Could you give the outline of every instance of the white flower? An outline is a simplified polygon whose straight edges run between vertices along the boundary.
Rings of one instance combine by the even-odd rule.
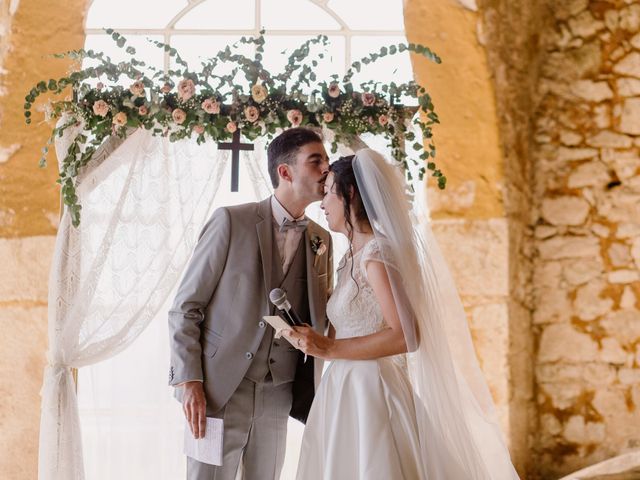
[[[263,85],[259,84],[256,84],[252,86],[251,91],[251,95],[254,101],[258,103],[262,103],[267,97],[268,93],[266,89]]]
[[[192,98],[195,93],[195,85],[192,79],[184,79],[179,82],[178,87],[178,96],[180,100],[184,102]]]
[[[338,98],[341,92],[337,82],[332,82],[329,87],[328,90],[328,95],[333,98]]]

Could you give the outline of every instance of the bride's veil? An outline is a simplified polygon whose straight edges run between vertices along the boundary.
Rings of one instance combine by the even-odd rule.
[[[450,273],[431,230],[426,222],[420,223],[414,214],[403,177],[398,168],[388,163],[382,155],[372,149],[362,149],[355,154],[353,166],[358,187],[383,257],[408,347],[407,366],[414,393],[418,429],[422,453],[422,466],[428,480],[473,479],[518,479],[517,474],[512,464],[498,425],[490,393],[476,359],[465,313]]]

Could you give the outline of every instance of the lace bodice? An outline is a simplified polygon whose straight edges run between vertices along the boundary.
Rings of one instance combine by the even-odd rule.
[[[381,330],[386,327],[380,307],[375,297],[373,290],[367,280],[365,267],[367,262],[373,260],[381,260],[381,254],[378,244],[374,238],[351,258],[348,251],[339,263],[337,278],[337,283],[332,295],[327,304],[327,316],[336,329],[336,338],[347,338],[371,334]],[[351,272],[352,261],[353,263],[353,278]]]

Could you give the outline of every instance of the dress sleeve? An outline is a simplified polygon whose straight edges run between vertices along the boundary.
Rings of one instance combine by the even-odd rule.
[[[364,246],[360,262],[360,266],[366,279],[366,267],[369,261],[374,261],[382,263],[387,267],[397,269],[390,247],[386,244],[384,239],[376,238],[370,241]]]

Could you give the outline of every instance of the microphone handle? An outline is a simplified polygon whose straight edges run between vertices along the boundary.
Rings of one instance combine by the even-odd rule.
[[[294,325],[297,326],[308,326],[308,324],[302,321],[297,314],[293,308],[292,307],[285,311],[287,311],[288,315],[292,320]]]
[[[282,318],[283,317],[285,318],[283,318],[290,326],[294,326],[297,324],[296,323],[294,319],[290,314],[288,310],[283,309],[281,310],[280,310]]]

